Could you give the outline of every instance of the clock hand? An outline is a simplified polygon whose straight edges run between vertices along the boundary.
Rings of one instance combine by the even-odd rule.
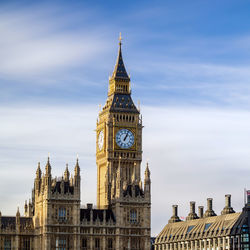
[[[128,135],[128,131],[125,137],[124,136],[124,141],[125,141]]]

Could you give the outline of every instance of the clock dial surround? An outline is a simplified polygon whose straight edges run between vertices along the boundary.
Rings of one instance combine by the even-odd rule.
[[[99,150],[102,150],[104,143],[104,132],[102,129],[99,133],[98,138],[98,146]]]
[[[120,129],[116,134],[116,139],[115,137],[116,143],[119,147],[123,149],[127,149],[131,148],[134,144],[134,135],[130,130],[126,129]]]

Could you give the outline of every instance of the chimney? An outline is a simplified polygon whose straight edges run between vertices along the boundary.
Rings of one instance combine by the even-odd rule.
[[[207,217],[216,216],[216,215],[212,208],[212,203],[213,199],[211,198],[207,198],[207,209],[204,215],[204,217]]]
[[[198,218],[197,214],[195,212],[195,203],[196,202],[192,201],[190,203],[190,212],[187,217],[186,220],[188,221],[189,220],[193,220]]]
[[[225,206],[227,207],[231,207],[231,196],[232,195],[228,194],[226,195],[225,196]]]
[[[212,198],[208,198],[207,201],[207,210],[212,210]]]
[[[93,206],[93,204],[91,203],[87,203],[87,209],[92,210]]]
[[[173,216],[178,216],[178,205],[174,205],[172,206]]]
[[[192,201],[190,203],[190,213],[195,213],[195,203],[196,202]]]
[[[25,204],[24,208],[25,216],[29,216],[27,215],[28,213],[28,209],[27,200],[25,200]]]
[[[226,214],[235,213],[235,212],[231,206],[231,196],[232,195],[228,194],[226,195],[225,196],[225,206],[221,213],[222,215]]]
[[[199,218],[203,218],[204,208],[203,206],[199,206],[198,208],[199,212]]]
[[[170,223],[179,222],[180,220],[178,216],[178,205],[174,205],[172,206],[173,214],[171,218],[170,218],[168,222]]]

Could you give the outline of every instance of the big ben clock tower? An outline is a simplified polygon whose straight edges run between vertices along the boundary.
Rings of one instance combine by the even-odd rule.
[[[149,249],[150,243],[150,209],[151,205],[150,182],[150,172],[147,164],[145,172],[144,185],[143,188],[141,177],[142,145],[142,120],[140,112],[133,102],[131,95],[130,75],[128,75],[123,62],[121,46],[121,37],[120,35],[118,55],[113,73],[109,80],[109,88],[106,103],[99,113],[96,132],[96,151],[97,173],[97,205],[99,209],[112,209],[116,217],[116,221],[118,228],[120,224],[120,233],[125,236],[116,242],[116,249],[127,249]],[[130,237],[131,233],[143,235],[143,238]]]

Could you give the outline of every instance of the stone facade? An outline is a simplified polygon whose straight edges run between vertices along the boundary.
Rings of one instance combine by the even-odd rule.
[[[120,39],[118,57],[113,74],[109,81],[109,88],[107,101],[99,115],[97,123],[96,157],[97,167],[97,208],[93,208],[93,204],[87,204],[87,208],[81,208],[81,179],[78,158],[71,178],[67,165],[63,177],[59,178],[52,178],[50,161],[49,157],[43,174],[38,163],[31,201],[25,203],[25,214],[22,218],[18,209],[16,216],[10,217],[0,215],[0,249],[40,249],[44,250],[57,249],[63,250],[70,249],[81,250],[94,249],[117,249],[146,250],[150,249],[151,209],[151,183],[148,163],[144,175],[144,184],[142,183],[141,174],[142,148],[142,120],[139,110],[134,104],[131,97],[130,78],[127,73],[122,59],[121,44]]]

